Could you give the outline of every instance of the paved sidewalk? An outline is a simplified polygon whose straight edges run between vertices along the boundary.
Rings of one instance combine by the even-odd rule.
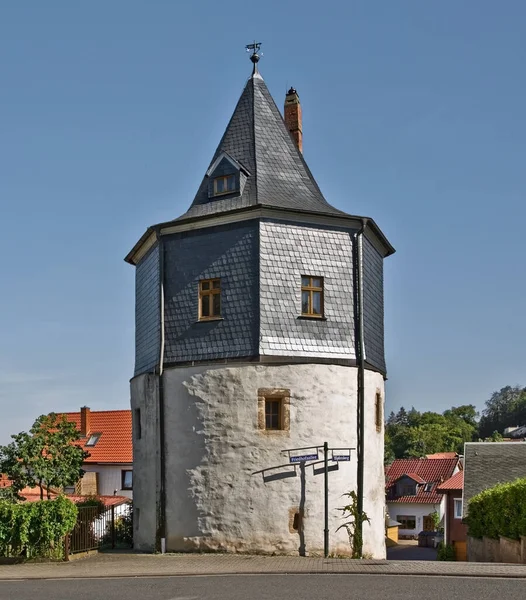
[[[128,577],[198,575],[249,574],[289,574],[306,573],[313,574],[330,573],[451,576],[526,578],[526,565],[515,565],[487,563],[438,562],[418,561],[388,561],[286,557],[204,554],[175,554],[155,555],[114,553],[101,554],[67,563],[30,563],[14,565],[0,565],[0,580],[30,579]]]

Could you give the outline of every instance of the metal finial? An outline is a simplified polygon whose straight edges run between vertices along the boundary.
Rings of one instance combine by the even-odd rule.
[[[261,43],[255,41],[251,44],[246,45],[246,51],[248,52],[252,51],[250,59],[254,66],[253,69],[253,74],[258,72],[257,68],[257,64],[260,60],[260,56],[258,52],[261,46]]]

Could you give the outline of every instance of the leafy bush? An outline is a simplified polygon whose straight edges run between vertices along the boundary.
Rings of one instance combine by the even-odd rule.
[[[488,537],[497,539],[501,536],[519,540],[521,535],[526,536],[526,479],[518,479],[512,483],[499,484],[492,488],[484,491],[475,496],[470,500],[467,521],[470,535],[477,538]]]
[[[63,554],[63,537],[72,530],[75,524],[77,516],[77,508],[72,502],[62,496],[57,499],[32,503],[15,503],[0,499],[0,556],[24,556],[28,558],[40,557],[55,558],[61,558]]]
[[[456,561],[456,555],[455,550],[453,546],[449,544],[444,544],[444,542],[440,542],[438,546],[437,556],[437,560],[442,561]]]

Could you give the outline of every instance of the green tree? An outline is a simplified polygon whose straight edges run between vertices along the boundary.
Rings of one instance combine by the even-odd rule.
[[[421,413],[413,407],[408,413],[402,408],[397,415],[386,424],[385,453],[385,461],[388,465],[395,458],[403,458],[420,457],[438,452],[452,451],[462,453],[465,442],[475,440],[477,429],[477,413],[474,405],[464,405],[446,410],[442,414],[430,411]]]
[[[506,427],[513,426],[526,425],[526,388],[522,388],[518,386],[506,386],[495,392],[492,395],[486,402],[479,425],[479,436],[483,439],[490,437],[494,431],[503,432]]]
[[[66,417],[52,413],[48,415],[41,415],[35,422],[28,433],[22,432],[12,436],[13,442],[5,446],[0,446],[0,471],[6,475],[12,483],[12,492],[18,495],[24,487],[37,485],[40,489],[40,498],[44,498],[44,487],[48,490],[47,495],[50,499],[50,488],[62,488],[76,483],[83,474],[82,465],[89,453],[84,451],[79,445],[75,444],[80,438],[80,434],[75,425],[67,421]]]

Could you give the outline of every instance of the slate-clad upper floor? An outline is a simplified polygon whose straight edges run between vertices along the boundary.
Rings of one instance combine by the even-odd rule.
[[[135,375],[153,370],[160,360],[160,292],[159,269],[159,247],[155,244],[136,267],[136,285],[135,338],[136,355],[135,362]]]
[[[354,279],[355,230],[348,228],[271,219],[254,219],[230,224],[170,234],[163,237],[161,246],[164,258],[164,291],[165,365],[234,359],[283,361],[287,360],[353,362],[356,358],[356,323]],[[160,353],[159,272],[159,253],[156,246],[137,266],[137,299],[136,374],[149,371],[157,365]],[[364,236],[363,249],[363,268],[364,330],[367,367],[385,373],[383,334],[383,277],[382,258],[371,242]],[[311,293],[317,296],[318,314],[303,314],[310,309],[303,304]],[[316,284],[317,288],[304,288],[305,281]]]
[[[260,226],[260,319],[261,323],[260,340],[260,354],[268,356],[312,357],[351,360],[355,358],[355,321],[354,316],[352,231],[348,230],[283,222],[261,221]],[[323,317],[302,317],[302,276],[315,276],[321,278],[323,283]]]
[[[259,307],[258,286],[258,221],[248,221],[225,226],[203,229],[170,235],[164,241],[165,263],[165,360],[167,364],[192,361],[227,359],[257,356],[258,352]],[[221,320],[199,321],[199,280],[220,279],[221,291]]]
[[[384,345],[384,296],[383,273],[383,258],[365,235],[363,241],[363,300],[365,356],[366,362],[382,372],[386,372]]]

